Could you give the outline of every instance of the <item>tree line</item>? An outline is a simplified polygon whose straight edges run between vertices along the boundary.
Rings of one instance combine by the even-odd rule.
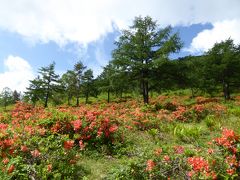
[[[7,109],[5,108],[9,105],[14,104],[18,101],[20,101],[21,97],[21,93],[16,91],[17,90],[12,91],[10,88],[6,87],[4,88],[3,88],[1,93],[0,96],[0,103],[3,108],[4,106],[5,111]]]
[[[24,94],[24,99],[33,103],[42,102],[46,108],[50,99],[54,104],[60,104],[66,102],[71,105],[72,100],[76,100],[75,105],[79,107],[79,98],[84,97],[87,104],[90,96],[96,97],[101,93],[107,93],[107,101],[110,102],[110,95],[114,93],[117,96],[122,97],[123,93],[134,93],[141,94],[144,103],[149,103],[149,92],[155,92],[160,93],[166,90],[183,89],[190,89],[193,97],[200,92],[207,93],[212,96],[221,92],[226,101],[231,99],[231,94],[235,92],[239,92],[240,82],[240,45],[235,45],[232,39],[228,39],[219,43],[215,43],[215,45],[201,56],[188,56],[172,60],[168,57],[173,53],[177,53],[183,45],[178,34],[173,32],[171,26],[161,29],[159,26],[151,17],[135,17],[133,24],[128,30],[123,30],[121,35],[115,43],[116,48],[112,53],[112,60],[103,68],[103,72],[98,77],[94,78],[93,71],[89,69],[80,61],[75,64],[72,70],[69,70],[60,77],[55,72],[55,63],[51,63],[49,66],[40,68],[37,77],[31,81],[29,86]]]

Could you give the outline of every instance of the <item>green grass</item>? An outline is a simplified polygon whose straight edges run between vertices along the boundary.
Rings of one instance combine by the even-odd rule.
[[[240,133],[240,118],[237,113],[236,115],[235,110],[230,112],[226,117],[217,118],[213,116],[207,116],[205,119],[198,123],[189,123],[173,122],[168,124],[164,123],[160,124],[160,129],[151,129],[147,131],[133,131],[130,133],[126,134],[125,140],[128,146],[120,148],[116,150],[118,155],[109,156],[105,155],[99,158],[83,157],[80,162],[90,169],[90,174],[84,179],[105,179],[108,175],[109,172],[115,168],[120,169],[126,167],[123,165],[128,163],[127,162],[133,161],[133,162],[145,157],[150,157],[154,152],[154,150],[160,147],[163,148],[164,152],[170,151],[172,147],[176,145],[180,145],[185,147],[185,156],[192,156],[201,153],[207,153],[205,152],[198,152],[194,150],[200,147],[206,151],[208,150],[207,143],[210,142],[216,135],[220,135],[222,127],[226,127],[234,129],[238,133]]]

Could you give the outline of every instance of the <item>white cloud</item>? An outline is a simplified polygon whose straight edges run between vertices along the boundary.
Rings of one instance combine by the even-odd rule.
[[[117,26],[119,28],[126,28],[126,26],[131,25],[132,20],[135,16],[142,15],[149,15],[158,20],[160,24],[164,26],[169,24],[173,25],[187,25],[195,23],[204,23],[208,22],[213,23],[220,22],[224,20],[231,20],[240,17],[240,13],[239,9],[240,5],[240,0],[173,0],[33,0],[7,0],[0,0],[0,27],[9,31],[17,33],[34,42],[39,41],[43,42],[54,41],[60,45],[64,45],[69,42],[76,42],[80,44],[87,44],[90,42],[95,41],[114,30],[113,26]]]
[[[213,23],[213,28],[208,30],[204,30],[201,32],[193,39],[191,44],[189,48],[185,50],[192,52],[193,53],[200,53],[206,51],[211,48],[212,48],[215,43],[223,41],[229,38],[231,38],[233,39],[235,44],[240,44],[240,35],[239,31],[240,27],[240,19],[238,19],[233,20],[227,20],[219,22]]]
[[[12,90],[15,90],[23,92],[29,84],[29,80],[33,79],[33,77],[34,77],[32,68],[28,62],[22,58],[21,57],[9,55],[4,61],[4,65],[5,71],[2,73],[0,73],[0,92],[4,87],[8,87]]]

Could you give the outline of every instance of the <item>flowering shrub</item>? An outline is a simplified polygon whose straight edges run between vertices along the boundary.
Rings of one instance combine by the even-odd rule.
[[[187,160],[188,164],[191,166],[192,170],[193,171],[188,172],[188,176],[192,178],[195,177],[200,177],[206,179],[216,179],[217,177],[216,173],[210,169],[208,161],[203,158],[204,157],[198,157],[194,156],[196,157],[189,157]]]
[[[240,142],[239,138],[240,136],[236,134],[233,130],[225,128],[224,128],[222,132],[222,136],[214,139],[214,143],[219,147],[222,154],[224,158],[224,163],[226,164],[226,168],[227,168],[225,172],[227,174],[223,174],[224,177],[228,176],[231,177],[239,177],[240,175]]]
[[[0,178],[6,179],[80,179],[89,173],[83,161],[89,156],[105,158],[117,164],[108,175],[109,179],[213,179],[234,178],[239,176],[240,152],[239,134],[230,129],[223,129],[221,136],[216,138],[207,146],[205,141],[209,141],[209,138],[216,137],[214,133],[218,132],[220,127],[225,123],[230,126],[224,119],[227,106],[221,104],[217,101],[200,97],[195,105],[193,98],[189,104],[184,102],[188,97],[178,97],[174,100],[167,96],[161,96],[153,103],[160,103],[159,108],[151,104],[147,106],[135,101],[129,101],[122,103],[118,103],[83,105],[79,107],[69,107],[63,106],[55,108],[44,109],[20,102],[17,103],[13,110],[0,114]],[[235,117],[239,114],[235,113],[230,114]],[[204,119],[204,124],[199,122]],[[119,161],[115,158],[123,158]]]
[[[184,106],[181,106],[177,107],[176,111],[173,112],[174,117],[176,120],[183,121],[187,121],[187,110]]]
[[[87,146],[96,148],[105,144],[110,148],[114,145],[114,141],[118,138],[118,127],[117,122],[110,121],[110,118],[104,117],[104,112],[98,112],[84,111],[81,109],[67,109],[61,108],[58,110],[46,110],[23,103],[19,102],[11,112],[11,118],[7,120],[3,118],[0,124],[0,155],[2,159],[2,166],[0,166],[3,174],[14,179],[22,179],[26,178],[39,179],[39,178],[48,179],[56,178],[63,179],[84,176],[86,173],[85,169],[76,162],[79,161],[79,153],[84,150]]]
[[[111,173],[108,175],[112,178],[109,179],[169,179],[167,178],[182,179],[187,178],[187,171],[188,167],[186,161],[183,157],[182,153],[174,155],[174,154],[169,155],[164,152],[163,152],[162,148],[157,148],[151,157],[147,159],[139,159],[135,161],[131,161],[131,162],[124,166],[121,166],[117,169],[113,169]],[[174,147],[173,150],[175,149]]]

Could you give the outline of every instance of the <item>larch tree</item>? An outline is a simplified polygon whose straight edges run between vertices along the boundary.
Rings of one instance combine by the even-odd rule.
[[[93,78],[94,78],[93,74],[93,71],[90,69],[89,69],[85,71],[82,78],[83,84],[83,93],[85,96],[85,102],[87,105],[89,97],[91,93],[91,91],[93,88],[93,81],[94,83]]]
[[[130,72],[132,76],[136,78],[140,84],[141,92],[143,97],[144,103],[149,103],[149,82],[152,75],[151,74],[153,69],[158,67],[161,61],[167,60],[170,53],[176,52],[181,48],[182,44],[179,37],[177,33],[171,33],[172,31],[171,27],[167,27],[163,29],[160,29],[156,21],[153,21],[151,17],[148,16],[143,18],[141,17],[136,17],[130,29],[122,31],[122,34],[117,42],[115,42],[117,48],[113,52],[113,61],[114,63]]]
[[[231,92],[232,88],[237,87],[239,87],[240,83],[239,77],[240,75],[240,62],[239,58],[240,54],[240,46],[235,45],[232,39],[228,39],[226,40],[216,44],[206,53],[207,59],[206,64],[206,68],[205,66],[207,76],[212,79],[212,80],[216,85],[221,84],[222,86],[222,90],[225,100],[229,100],[231,97]]]
[[[49,65],[50,66],[45,67],[41,67],[39,70],[39,74],[38,77],[33,80],[30,81],[30,84],[28,88],[27,87],[27,91],[25,94],[32,100],[34,104],[39,100],[45,101],[44,102],[44,107],[47,107],[48,105],[49,98],[51,98],[52,97],[54,93],[60,90],[59,81],[59,75],[55,74],[55,64],[54,62]]]
[[[76,75],[76,80],[77,80],[76,84],[77,88],[76,95],[76,106],[79,106],[79,101],[81,90],[82,82],[83,72],[86,68],[80,60],[79,62],[77,62],[74,66],[74,71]]]

